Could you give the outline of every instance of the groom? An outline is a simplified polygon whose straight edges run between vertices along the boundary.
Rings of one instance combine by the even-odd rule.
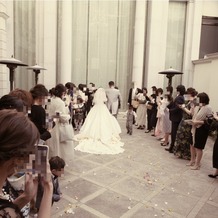
[[[113,116],[117,117],[119,102],[120,101],[121,103],[121,95],[119,90],[115,88],[115,85],[113,81],[111,81],[107,84],[109,84],[109,89],[106,90],[107,102],[107,106],[109,110]]]

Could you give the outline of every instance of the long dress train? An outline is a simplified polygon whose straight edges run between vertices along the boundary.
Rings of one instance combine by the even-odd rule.
[[[94,98],[94,105],[90,111],[81,129],[79,134],[73,138],[80,143],[75,147],[75,151],[76,150],[89,153],[98,154],[116,154],[121,153],[125,150],[122,148],[123,144],[120,140],[119,134],[121,133],[120,127],[115,117],[111,115],[106,105],[103,103],[107,101],[106,95],[104,89],[101,88],[96,91]]]

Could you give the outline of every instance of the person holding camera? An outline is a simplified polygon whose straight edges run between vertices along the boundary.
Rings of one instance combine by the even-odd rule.
[[[24,217],[20,210],[35,197],[37,191],[38,181],[37,175],[32,172],[27,172],[27,165],[31,166],[32,164],[35,149],[35,145],[39,139],[39,133],[37,129],[33,123],[21,112],[17,112],[16,110],[7,110],[1,110],[0,113],[0,181],[0,217]],[[25,180],[25,185],[24,192],[18,197],[14,201],[3,189],[4,184],[8,177],[15,173],[15,169],[25,169],[26,173]],[[43,196],[41,206],[39,210],[38,218],[50,217],[51,209],[51,205],[50,203],[52,198],[53,186],[50,178],[48,181],[45,177],[42,182],[45,190]]]

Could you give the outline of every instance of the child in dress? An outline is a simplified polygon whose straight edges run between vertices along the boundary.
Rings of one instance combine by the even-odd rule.
[[[133,106],[131,105],[129,105],[129,108],[127,112],[126,113],[127,118],[126,122],[127,134],[132,135],[133,127],[134,123],[135,125],[136,116],[137,116],[135,112],[133,110]]]
[[[83,123],[85,116],[85,106],[84,102],[82,98],[78,96],[77,98],[77,102],[78,103],[74,104],[73,108],[74,112],[74,116],[72,117],[74,117],[75,129],[76,130],[80,131],[80,129]]]

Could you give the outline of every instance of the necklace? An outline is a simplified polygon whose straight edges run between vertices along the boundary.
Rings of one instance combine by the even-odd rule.
[[[2,189],[2,193],[0,193],[0,198],[5,200],[12,201],[9,194],[6,193],[4,189]]]

